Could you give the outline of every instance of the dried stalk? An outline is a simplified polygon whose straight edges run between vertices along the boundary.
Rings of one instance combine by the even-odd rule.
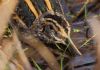
[[[35,7],[30,0],[25,0],[25,2],[29,7],[29,8],[35,16],[37,19],[39,16],[39,15]]]
[[[13,45],[15,44],[11,38],[9,38],[1,40],[0,46],[1,44],[1,47],[2,45],[1,50],[4,51],[7,56],[9,56],[8,59],[10,59],[12,57],[13,53],[15,50],[16,49]]]
[[[51,4],[49,0],[45,0],[46,6],[47,4],[48,11],[53,11]]]
[[[6,0],[5,1],[1,1],[1,4],[0,4],[0,40],[2,38],[2,36],[5,31],[5,30],[7,26],[7,23],[8,22],[11,15],[12,14],[18,2],[18,0],[10,0],[6,2]],[[5,3],[6,2],[6,3]]]
[[[11,0],[7,1],[0,1],[0,40],[2,38],[5,31],[5,29],[6,29],[8,24],[6,23],[8,22],[10,17],[14,10],[18,2],[18,0]],[[7,50],[5,54],[4,51],[1,49],[0,48],[0,58],[1,56],[0,63],[0,70],[5,70],[6,67],[11,56],[12,56],[12,51],[10,54],[8,51]],[[10,40],[8,43],[4,44],[8,47],[9,46],[13,46],[11,45],[13,44],[9,45],[11,44],[8,44],[10,42],[11,43]],[[9,55],[10,57],[7,56],[6,53],[9,53]],[[1,48],[3,47],[4,49],[5,46],[2,46],[1,44]],[[1,43],[1,42],[0,41],[0,43]],[[2,42],[2,44],[3,44],[3,43]],[[10,48],[12,47],[9,47]]]
[[[17,56],[16,57],[18,61],[21,61],[18,63],[23,64],[21,65],[25,68],[24,69],[28,70],[32,70],[32,69],[23,51],[21,47],[21,45],[19,41],[15,35],[17,34],[13,34],[13,37],[8,39],[3,39],[1,43],[1,46],[3,46],[1,49],[6,56],[7,61],[9,61],[9,60],[12,61],[11,58],[13,58],[13,56],[15,53],[19,53],[15,55]],[[5,62],[7,63],[9,62]],[[24,58],[24,59],[23,60],[23,58]]]
[[[37,39],[34,38],[34,36],[28,33],[29,35],[27,35],[26,34],[22,36],[20,33],[20,38],[24,42],[28,44],[29,45],[34,48],[39,52],[40,55],[46,60],[49,65],[53,70],[59,70],[60,68],[59,68],[59,65],[54,56],[53,55],[49,50],[44,44],[37,40]],[[26,35],[26,36],[25,35]]]
[[[6,58],[8,58],[2,50],[0,50],[0,70],[4,70],[5,69],[7,64],[9,60]]]
[[[48,64],[52,70],[60,70],[60,66],[56,60],[56,59],[53,54],[50,52],[50,50],[40,41],[38,39],[33,36],[33,34],[31,34],[31,32],[29,32],[30,31],[24,28],[22,25],[21,27],[23,27],[24,28],[24,31],[21,30],[16,30],[16,29],[20,29],[20,26],[15,25],[15,26],[12,27],[15,27],[14,29],[16,30],[17,33],[17,32],[20,40],[23,41],[24,43],[27,43],[30,46],[34,48],[39,52],[39,54],[42,56]],[[17,26],[17,28],[16,27]],[[20,25],[20,24],[19,24]],[[25,31],[25,32],[24,32]]]
[[[6,70],[4,69],[8,63],[9,59],[10,61],[11,59],[12,58],[16,48],[17,48],[17,50],[20,56],[18,57],[22,59],[23,64],[25,68],[25,69],[30,70],[32,70],[28,63],[28,62],[22,49],[20,45],[20,43],[16,36],[11,37],[13,38],[7,39],[9,38],[1,40],[1,46],[2,46],[0,51],[1,57],[2,55],[3,61],[1,58],[0,63],[0,70]],[[0,26],[1,30],[0,28],[0,37],[1,39],[3,34],[5,31],[6,26],[7,28],[7,22],[8,22],[10,17],[14,10],[14,9],[18,2],[18,0],[11,0],[7,1],[2,1],[7,3],[1,3],[0,6],[0,24],[1,22]],[[24,58],[24,59],[21,58],[25,57]]]
[[[12,19],[18,20],[22,26],[23,25],[24,27],[28,27],[26,25],[15,12],[14,14],[16,15],[12,17],[14,18]]]
[[[20,62],[25,69],[26,70],[32,70],[32,68],[26,56],[25,55],[24,51],[21,46],[20,42],[17,37],[15,33],[14,34],[14,39],[16,43],[16,47],[18,55],[17,56],[17,60],[20,61],[19,64]]]
[[[91,41],[96,35],[97,34],[94,35],[84,42],[84,43],[79,47],[82,48],[86,45],[87,45],[87,43]]]
[[[10,61],[12,62],[12,63],[16,65],[17,70],[25,70],[21,64],[19,64],[18,60],[14,59]]]

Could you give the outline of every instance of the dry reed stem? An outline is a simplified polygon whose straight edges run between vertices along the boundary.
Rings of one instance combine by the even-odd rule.
[[[9,40],[7,39],[2,41],[1,43],[2,47],[1,46],[2,50],[1,48],[0,53],[1,55],[3,60],[0,60],[0,67],[1,69],[0,70],[6,70],[3,68],[5,68],[8,62],[13,56],[13,55],[15,51],[14,50],[16,47],[19,54],[19,57],[23,60],[23,64],[25,68],[25,69],[30,70],[32,70],[28,63],[28,62],[23,51],[22,50],[20,43],[16,36],[14,36],[13,39]],[[5,31],[6,26],[7,28],[7,22],[9,21],[10,17],[14,10],[14,9],[18,2],[18,0],[11,0],[7,1],[3,1],[8,3],[1,3],[0,6],[0,37],[1,39],[3,34]],[[24,60],[23,58],[24,56]]]
[[[4,65],[1,66],[4,66],[6,68],[7,66],[6,66],[13,56],[16,50],[16,47],[15,47],[15,41],[13,40],[13,38],[6,38],[6,39],[4,38],[3,40],[2,39],[0,45],[1,45],[1,49],[0,49],[2,51],[2,53],[0,53],[1,54],[3,53],[3,56],[0,57],[4,57],[4,56],[7,56],[4,59],[6,59],[6,60],[2,60],[2,59],[1,60],[2,60],[2,62],[0,62],[0,66],[1,64],[4,64]],[[0,70],[2,70],[1,68]],[[6,61],[6,62],[5,62]],[[5,64],[4,64],[5,63]]]
[[[10,1],[2,0],[4,1],[0,1],[0,40],[2,38],[6,28],[7,28],[7,24],[10,18],[10,17],[14,10],[18,2],[18,0],[8,0]],[[10,57],[7,56],[5,52],[4,54],[4,51],[1,49],[0,48],[0,58],[1,56],[0,63],[0,70],[5,70],[6,67],[10,58]],[[11,57],[12,54],[13,53],[9,53]],[[1,46],[1,48],[4,47],[5,46]],[[11,45],[13,44],[9,45],[9,46],[13,46]],[[6,46],[8,45],[6,44],[5,44]],[[0,43],[1,43],[1,42],[0,41]],[[7,52],[7,51],[6,50],[6,52]]]
[[[18,33],[19,39],[33,48],[37,49],[36,50],[37,52],[38,50],[38,52],[42,57],[42,58],[46,59],[45,60],[48,64],[52,70],[60,70],[60,66],[57,61],[56,59],[49,49],[40,41],[32,35],[30,31],[27,31],[27,27],[26,29],[23,29],[27,32],[25,32],[21,30],[20,30],[20,26],[16,26],[18,27],[15,26],[17,25],[13,26],[17,33]],[[21,27],[25,28],[22,24]],[[17,30],[18,28],[19,30]],[[17,28],[17,29],[16,30],[16,28]]]
[[[14,59],[10,61],[14,64],[15,64],[15,65],[17,69],[18,70],[25,70],[21,64],[19,64],[18,60]]]
[[[8,39],[7,37],[7,39],[3,39],[1,42],[1,46],[3,46],[1,49],[3,53],[4,53],[6,57],[5,56],[6,61],[6,65],[7,64],[9,60],[12,61],[14,61],[10,59],[12,58],[14,57],[12,56],[16,53],[19,53],[17,54],[16,54],[16,58],[19,62],[19,63],[23,65],[21,66],[23,66],[25,70],[32,70],[32,68],[29,63],[26,56],[25,55],[22,48],[21,47],[20,41],[19,41],[15,35],[17,34],[13,34],[13,37]],[[17,66],[18,66],[18,65],[17,64]],[[23,70],[23,69],[22,68],[22,70]]]
[[[32,68],[25,54],[23,48],[22,50],[21,44],[17,37],[15,33],[14,34],[14,39],[16,42],[16,46],[17,52],[18,54],[16,59],[18,60],[21,65],[22,63],[22,65],[25,69],[26,70],[32,70]]]
[[[7,38],[5,39],[4,37],[3,41],[2,39],[0,45],[3,47],[1,49],[4,53],[5,51],[5,53],[8,57],[8,59],[11,59],[13,55],[16,50],[15,44],[17,43],[12,39],[14,38]]]
[[[7,1],[8,2],[6,3],[4,3],[7,0],[3,1],[3,4],[2,2],[0,5],[0,40],[2,37],[3,33],[4,33],[7,26],[7,24],[11,15],[13,12],[18,2],[18,0],[11,0]]]
[[[49,0],[45,0],[46,6],[47,4],[48,11],[53,11],[51,4]]]
[[[39,15],[35,7],[30,0],[25,0],[25,2],[29,7],[29,8],[35,16],[37,19],[39,16]]]
[[[13,13],[16,15],[12,17],[14,18],[12,19],[18,20],[22,26],[23,25],[24,27],[28,27],[26,25],[16,13]]]
[[[2,50],[0,50],[0,70],[4,70],[5,69],[7,64],[9,60],[6,58],[8,58]]]
[[[50,67],[51,68],[53,69],[51,70],[59,70],[60,68],[58,67],[60,67],[57,61],[56,62],[56,58],[54,56],[46,46],[35,38],[34,37],[34,36],[28,33],[30,35],[24,36],[27,34],[22,35],[21,33],[20,35],[20,39],[24,42],[26,43],[37,50],[42,57],[43,57]]]

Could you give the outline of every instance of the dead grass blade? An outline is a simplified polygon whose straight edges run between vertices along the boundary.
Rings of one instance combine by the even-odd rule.
[[[23,48],[22,50],[21,44],[17,37],[15,33],[14,34],[14,39],[16,43],[16,47],[18,55],[17,53],[16,57],[17,55],[16,59],[19,60],[20,64],[22,64],[23,67],[27,70],[32,70],[32,68],[25,54]]]
[[[29,7],[29,8],[35,16],[37,19],[39,16],[39,15],[35,7],[30,0],[25,0],[25,2]]]
[[[7,2],[6,1],[2,1],[0,5],[0,38],[2,38],[2,36],[5,31],[6,28],[7,28],[7,22],[9,21],[9,19],[12,13],[12,14],[18,2],[18,0],[9,0],[9,1],[7,1]],[[0,0],[1,1],[1,0]],[[6,3],[5,3],[6,2]]]
[[[21,30],[20,31],[20,26],[17,25],[13,25],[14,28],[18,34],[20,40],[27,44],[33,48],[35,48],[42,57],[42,58],[46,59],[45,60],[48,64],[52,70],[59,70],[60,68],[60,66],[57,61],[55,57],[47,47],[40,41],[36,38],[35,38],[33,34],[31,34],[31,33],[28,29],[27,31],[27,27],[25,30],[25,26],[24,28],[22,24],[21,28],[22,26],[24,29],[24,32],[23,29]],[[18,28],[19,30],[17,30]],[[21,25],[21,24],[20,23],[20,25]]]
[[[45,0],[46,6],[47,4],[48,11],[53,11],[50,1],[51,0]]]

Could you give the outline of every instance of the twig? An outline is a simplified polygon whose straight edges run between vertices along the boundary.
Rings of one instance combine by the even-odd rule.
[[[19,61],[15,59],[14,59],[10,61],[12,62],[12,63],[16,65],[18,70],[24,70],[23,66],[17,62]]]
[[[28,27],[26,25],[16,13],[13,13],[16,15],[14,16],[13,17],[14,20],[18,20],[18,22],[21,22],[19,23],[25,27]]]

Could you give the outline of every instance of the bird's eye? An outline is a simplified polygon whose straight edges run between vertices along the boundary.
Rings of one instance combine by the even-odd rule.
[[[48,25],[48,26],[52,31],[53,27],[52,25]]]

